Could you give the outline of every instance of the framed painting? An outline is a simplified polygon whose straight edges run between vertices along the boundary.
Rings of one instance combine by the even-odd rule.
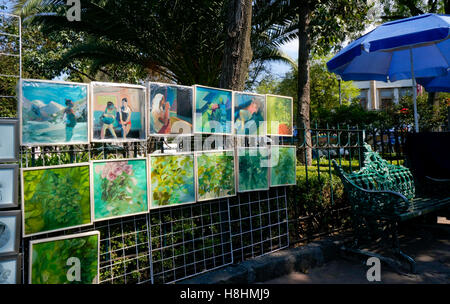
[[[98,284],[99,280],[99,256],[100,250],[99,246],[100,240],[100,233],[96,231],[84,233],[31,241],[29,251],[29,284]]]
[[[152,82],[149,82],[149,131],[151,136],[192,135],[193,103],[193,88],[189,86],[185,86]]]
[[[203,201],[227,197],[235,196],[236,194],[235,160],[234,155],[234,150],[218,150],[214,151],[208,151],[196,152],[197,178],[197,201]]]
[[[7,164],[3,165],[0,165],[0,209],[11,208],[18,207],[18,179],[19,165],[15,164]]]
[[[89,144],[89,128],[88,119],[89,115],[88,96],[89,84],[70,82],[24,79],[20,83],[19,87],[20,93],[19,111],[20,123],[20,143],[27,146]]]
[[[267,132],[266,127],[266,99],[265,95],[242,92],[233,92],[234,96],[233,98],[234,102],[234,134],[238,135],[257,136],[265,136]]]
[[[18,161],[19,147],[20,147],[19,138],[19,131],[18,120],[14,119],[0,119],[0,134],[2,135],[0,138],[0,162],[13,162]]]
[[[22,254],[17,254],[13,255],[4,256],[0,257],[0,284],[21,284],[22,282],[21,272],[22,264],[21,259],[22,261]]]
[[[23,237],[36,235],[78,227],[86,226],[92,224],[90,197],[90,163],[79,163],[66,165],[29,168],[22,168],[22,205]]]
[[[92,114],[91,118],[92,128],[91,141],[96,142],[117,142],[144,141],[147,139],[146,130],[146,89],[144,86],[124,84],[96,82],[91,82],[91,104]]]
[[[97,221],[122,217],[127,216],[140,214],[148,212],[148,204],[147,159],[125,159],[107,160],[91,161],[91,207],[93,220]]]
[[[269,170],[270,164],[268,147],[238,147],[237,149],[238,185],[238,192],[244,192],[262,190],[269,190]]]
[[[270,147],[270,161],[271,165],[270,170],[270,186],[277,186],[296,185],[296,146],[274,146],[276,145]]]
[[[233,95],[231,90],[220,89],[196,85],[195,84],[194,89],[194,133],[203,134],[232,135],[233,130],[232,126],[233,122]]]
[[[267,116],[267,135],[278,136],[293,136],[293,98],[291,97],[282,96],[266,94]]]
[[[20,226],[21,222],[21,214],[19,210],[12,211],[6,211],[0,212],[0,256],[12,254],[19,253]]]
[[[193,153],[187,152],[186,153],[168,154],[154,154],[150,155],[150,171],[151,193],[151,209],[159,208],[169,206],[192,203],[196,202],[195,187],[195,159]]]

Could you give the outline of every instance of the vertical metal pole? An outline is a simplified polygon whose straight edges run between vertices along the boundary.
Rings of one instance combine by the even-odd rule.
[[[411,75],[413,91],[413,98],[414,116],[415,132],[418,133],[419,131],[418,113],[417,108],[417,92],[416,81],[414,73],[414,68],[413,55],[412,48],[409,48],[410,58],[411,71]]]

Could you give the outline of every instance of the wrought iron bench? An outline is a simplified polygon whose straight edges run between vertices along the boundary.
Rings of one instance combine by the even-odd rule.
[[[374,241],[375,236],[388,232],[391,236],[393,253],[399,258],[409,263],[411,272],[416,273],[416,265],[414,260],[400,250],[398,238],[398,223],[434,212],[443,208],[450,206],[450,193],[440,193],[436,196],[430,196],[416,195],[414,179],[409,169],[403,166],[389,164],[386,160],[382,159],[378,153],[373,151],[369,145],[364,144],[365,149],[363,166],[358,172],[347,173],[333,160],[334,167],[343,184],[352,209],[352,223],[354,231],[354,241],[352,245],[344,248],[349,251],[370,256],[375,256],[391,264],[393,260],[375,253],[358,249],[364,241]],[[450,184],[445,188],[450,189]]]

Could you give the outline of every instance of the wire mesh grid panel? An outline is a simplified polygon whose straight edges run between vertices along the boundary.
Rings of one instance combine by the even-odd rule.
[[[96,222],[90,226],[24,238],[21,243],[23,255],[23,282],[28,283],[29,251],[29,241],[34,240],[98,230],[100,234],[100,247],[99,284],[170,283],[233,263],[231,245],[228,201],[223,199],[213,201],[155,209],[146,214]],[[83,163],[96,159],[115,159],[146,156],[152,143],[142,143],[111,145],[100,144],[69,146],[21,148],[22,167],[26,168],[74,163]]]
[[[45,234],[38,237],[25,238],[22,240],[23,260],[23,283],[28,283],[29,272],[29,242],[32,240],[44,239],[50,237],[75,234],[83,232],[96,231],[100,231],[99,274],[98,282],[101,284],[127,284],[152,283],[151,273],[149,233],[148,227],[148,219],[147,215],[141,215],[95,223],[92,226],[67,230],[59,233],[55,233]]]
[[[211,201],[161,209],[157,209],[150,212],[151,246],[151,253],[153,268],[154,283],[171,283],[233,263],[230,235],[230,228],[228,208],[228,203],[226,199]]]
[[[273,252],[285,248],[289,246],[289,237],[287,213],[286,187],[276,187],[266,191],[250,192],[238,194],[237,198],[230,199],[229,207],[230,211],[231,236],[233,249],[233,256],[234,262],[238,262]]]

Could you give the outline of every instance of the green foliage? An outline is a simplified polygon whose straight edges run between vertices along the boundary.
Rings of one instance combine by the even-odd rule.
[[[339,106],[339,82],[335,74],[328,71],[326,64],[331,58],[331,56],[315,56],[311,64],[310,71],[310,88],[311,110],[312,116],[316,115],[321,110],[330,110]],[[359,89],[354,86],[352,81],[341,81],[341,100],[343,105],[350,105],[354,101],[359,94]]]
[[[26,25],[41,30],[46,35],[67,35],[71,42],[61,49],[58,58],[54,58],[54,66],[59,69],[74,67],[73,74],[94,76],[99,71],[125,78],[128,71],[135,69],[138,75],[143,72],[150,76],[154,73],[161,75],[169,80],[188,85],[197,83],[216,87],[220,77],[226,31],[226,0],[148,1],[133,0],[125,1],[101,1],[91,0],[82,2],[83,14],[80,22],[69,22],[66,18],[67,5],[65,0],[49,1],[26,1],[20,0],[14,9],[24,17],[28,17]],[[257,0],[253,2],[253,24],[251,37],[254,60],[286,60],[278,50],[279,45],[297,37],[295,4],[291,1],[278,1],[270,2]],[[75,66],[79,62],[83,63],[81,67]],[[111,66],[116,68],[110,73]]]
[[[226,155],[232,152],[213,152],[209,153],[203,153],[197,157],[198,173],[198,199],[206,199],[219,198],[219,197],[235,195],[235,183],[234,160],[234,155]]]
[[[271,146],[271,186],[276,186],[288,184],[296,184],[295,174],[296,166],[296,161],[295,148],[293,147]]]
[[[239,191],[247,191],[259,189],[265,189],[269,188],[269,184],[268,178],[269,168],[267,163],[268,159],[268,153],[266,149],[262,154],[261,148],[253,149],[241,148],[238,150],[239,172]]]
[[[88,236],[71,238],[60,240],[43,242],[32,245],[31,284],[91,284],[98,281],[98,250],[99,236],[96,234]],[[67,277],[69,271],[72,266],[67,266],[67,260],[72,257],[78,258],[80,262],[80,281],[69,281]]]
[[[152,196],[152,206],[157,207],[190,202],[195,201],[194,184],[194,159],[192,155],[171,155],[167,156],[151,156],[151,174]]]
[[[31,234],[60,229],[91,223],[90,204],[89,166],[75,166],[73,167],[31,170],[23,171],[24,203],[25,225],[24,229],[26,234]]]

